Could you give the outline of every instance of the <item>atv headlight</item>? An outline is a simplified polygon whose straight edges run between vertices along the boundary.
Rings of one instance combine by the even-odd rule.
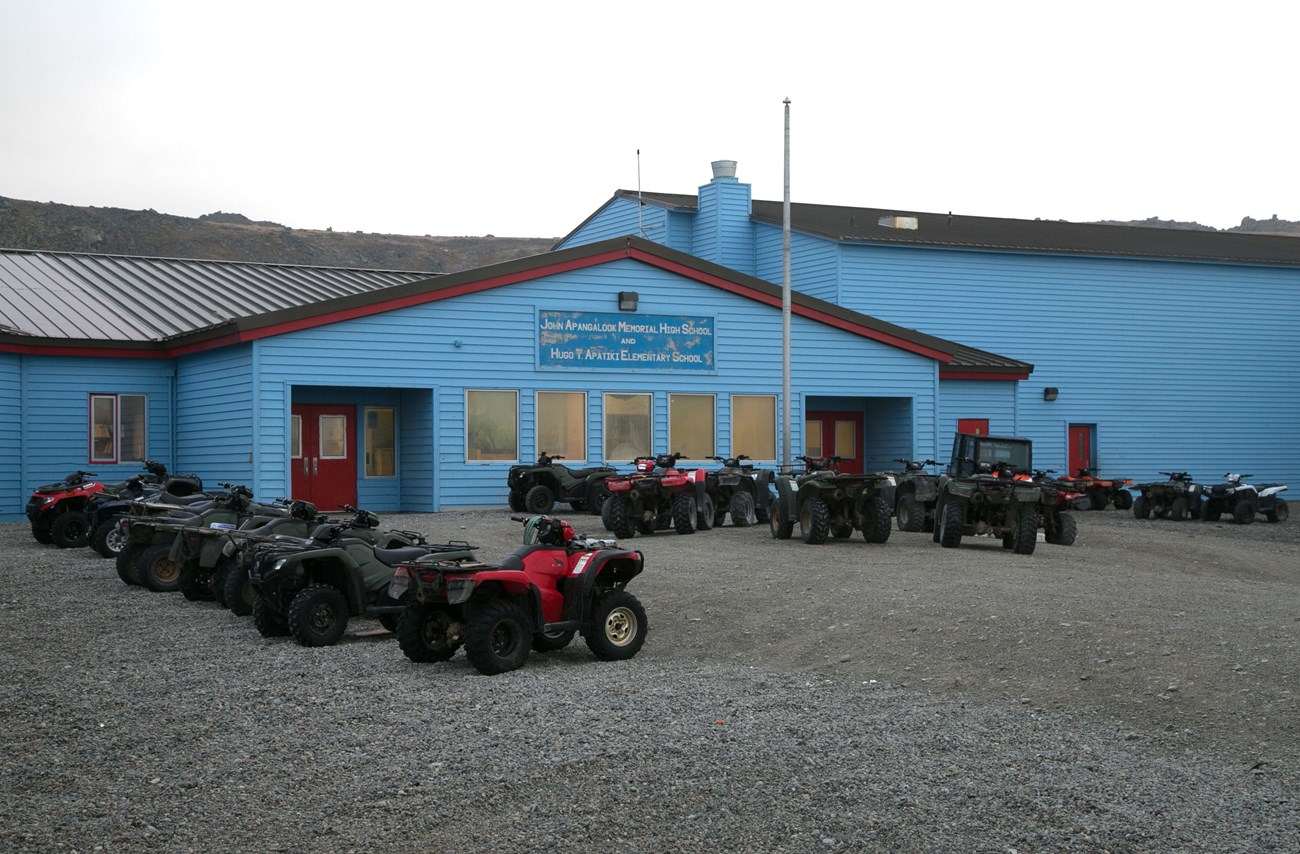
[[[283,569],[283,568],[287,562],[287,558],[281,558],[274,563],[271,568],[271,572],[277,572]]]

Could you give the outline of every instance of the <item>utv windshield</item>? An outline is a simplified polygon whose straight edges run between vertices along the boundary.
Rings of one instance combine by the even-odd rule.
[[[978,439],[975,443],[975,451],[974,458],[977,464],[989,463],[990,467],[996,469],[999,463],[1008,463],[1017,472],[1029,473],[1031,466],[1031,447],[1028,443],[991,439]]]

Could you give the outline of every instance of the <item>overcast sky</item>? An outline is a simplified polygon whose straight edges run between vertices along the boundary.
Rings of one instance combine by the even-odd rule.
[[[710,178],[709,161],[732,158],[756,198],[780,200],[783,190],[783,98],[791,98],[793,201],[993,216],[1074,220],[1166,218],[1229,228],[1245,217],[1300,220],[1297,153],[1300,5],[1284,2],[871,2],[790,4],[689,2],[349,2],[269,0],[0,0],[0,196],[196,216],[220,210],[297,227],[407,234],[551,237],[565,234],[622,188],[641,186],[648,191],[691,193]]]

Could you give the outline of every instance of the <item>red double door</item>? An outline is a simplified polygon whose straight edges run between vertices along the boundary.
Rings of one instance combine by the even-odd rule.
[[[812,457],[823,457],[838,456],[842,458],[837,469],[843,473],[858,474],[864,472],[864,439],[863,435],[864,419],[862,412],[809,411],[805,417],[805,454]]]
[[[356,407],[336,405],[293,405],[291,417],[291,451],[292,497],[312,502],[320,510],[337,510],[345,504],[355,505],[357,500],[357,464]]]

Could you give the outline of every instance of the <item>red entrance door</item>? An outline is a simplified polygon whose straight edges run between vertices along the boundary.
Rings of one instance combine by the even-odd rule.
[[[839,471],[846,473],[863,473],[864,440],[863,435],[864,418],[862,413],[848,412],[807,412],[805,422],[805,455],[814,457],[840,456]]]
[[[294,498],[310,501],[322,510],[336,510],[347,504],[355,505],[357,497],[356,426],[356,408],[352,406],[328,405],[293,405],[292,410],[291,447],[292,492]]]
[[[1070,424],[1068,428],[1068,474],[1075,477],[1081,468],[1092,468],[1094,464],[1092,433],[1092,425],[1078,425]]]
[[[989,419],[968,419],[958,419],[957,428],[958,433],[977,435],[988,435],[989,431]]]

